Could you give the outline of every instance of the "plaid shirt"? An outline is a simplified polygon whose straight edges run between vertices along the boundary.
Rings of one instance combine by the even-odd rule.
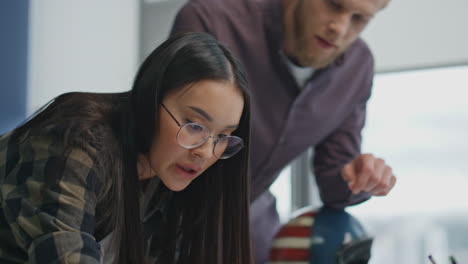
[[[0,263],[103,263],[104,255],[113,252],[104,252],[104,248],[96,241],[95,234],[99,232],[96,227],[96,209],[99,204],[98,197],[104,180],[97,174],[93,158],[84,150],[77,148],[65,152],[62,144],[51,136],[43,135],[34,135],[29,132],[13,141],[11,133],[0,136]],[[151,243],[156,227],[150,224],[158,222],[155,218],[163,216],[171,195],[169,191],[157,194],[164,196],[156,200],[154,196],[159,180],[155,178],[148,185],[140,201],[142,212],[141,216],[144,226],[147,248],[151,248]],[[146,255],[158,255],[147,250]]]

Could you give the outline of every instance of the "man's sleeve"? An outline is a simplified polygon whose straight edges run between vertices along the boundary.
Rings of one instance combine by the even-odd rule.
[[[80,150],[72,150],[66,155],[50,154],[50,145],[40,141],[31,141],[30,145],[20,147],[31,149],[26,154],[19,150],[11,155],[18,155],[20,160],[11,171],[7,174],[1,187],[2,212],[15,237],[16,242],[29,256],[28,263],[100,263],[101,257],[101,250],[93,235],[95,231],[95,211],[98,188],[97,176],[92,168],[93,161]]]
[[[345,164],[351,161],[361,154],[361,144],[362,138],[361,133],[365,123],[366,113],[366,105],[370,96],[373,78],[373,61],[371,57],[368,73],[367,80],[363,81],[365,88],[360,100],[340,126],[315,147],[313,162],[314,171],[319,189],[321,198],[324,204],[333,207],[343,207],[360,203],[369,199],[371,194],[364,192],[354,195],[342,177],[341,171]]]
[[[194,2],[189,1],[179,10],[176,16],[171,30],[169,35],[173,35],[178,33],[193,32],[201,32],[214,33],[210,30],[207,18],[206,10],[199,4]]]

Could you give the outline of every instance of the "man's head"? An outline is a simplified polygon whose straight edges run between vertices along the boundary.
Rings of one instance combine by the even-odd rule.
[[[358,38],[360,34],[372,18],[382,9],[387,5],[390,0],[283,0],[284,11],[283,15],[284,31],[284,41],[283,45],[286,55],[294,59],[302,66],[312,67],[316,69],[325,67],[331,63],[338,57]]]

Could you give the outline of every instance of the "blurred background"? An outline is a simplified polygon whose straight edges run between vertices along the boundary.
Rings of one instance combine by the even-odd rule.
[[[427,255],[432,254],[439,264],[449,263],[448,256],[453,254],[460,263],[468,263],[468,139],[468,33],[466,35],[468,0],[392,0],[389,6],[372,22],[363,35],[375,55],[377,73],[374,80],[374,90],[368,106],[368,118],[364,132],[363,151],[376,153],[389,163],[398,177],[398,183],[390,195],[349,208],[349,212],[361,220],[371,234],[376,237],[371,264],[403,264],[428,263]],[[166,38],[176,12],[186,0],[6,0],[0,2],[0,134],[11,130],[41,106],[59,94],[70,91],[114,92],[130,89],[137,68],[142,59]],[[302,177],[311,173],[309,160],[314,150],[309,150],[284,170],[271,189],[278,197],[278,208],[285,222],[295,210],[308,205],[320,206],[320,200],[312,177]]]

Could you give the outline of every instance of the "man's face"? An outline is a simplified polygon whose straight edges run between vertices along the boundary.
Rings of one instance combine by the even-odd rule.
[[[339,56],[357,39],[362,31],[375,14],[384,7],[385,7],[389,0],[286,0],[284,18],[284,29],[285,33],[284,46],[286,55],[295,58],[301,66],[305,66],[312,67],[317,69],[325,67],[335,60]]]

